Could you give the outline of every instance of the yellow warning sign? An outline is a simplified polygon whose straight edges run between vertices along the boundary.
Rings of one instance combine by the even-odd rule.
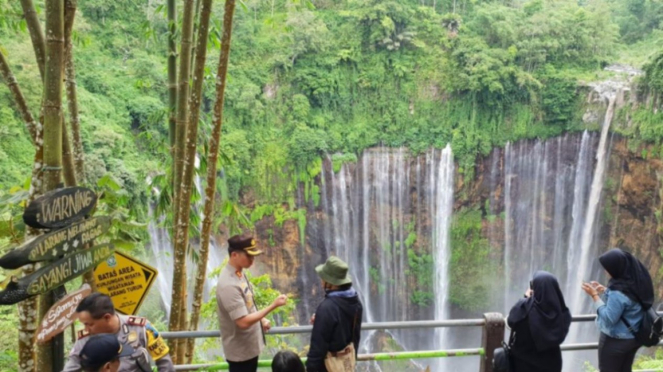
[[[98,291],[110,296],[117,311],[123,314],[130,315],[136,314],[156,276],[158,273],[156,269],[129,256],[119,251],[115,251],[108,259],[97,266],[94,271],[94,275]]]

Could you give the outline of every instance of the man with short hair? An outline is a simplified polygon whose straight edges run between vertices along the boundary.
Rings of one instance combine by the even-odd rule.
[[[99,334],[90,336],[87,342],[83,347],[80,353],[81,366],[85,372],[118,372],[120,367],[120,358],[129,356],[135,352],[133,348],[127,344],[121,345],[114,334]]]
[[[92,335],[107,333],[114,335],[120,344],[128,344],[136,351],[129,356],[124,356],[120,358],[119,372],[145,372],[152,371],[149,362],[150,357],[155,362],[159,372],[170,372],[175,370],[169,354],[169,349],[157,330],[145,318],[134,316],[127,316],[116,313],[111,298],[105,294],[93,293],[80,302],[76,309],[80,321],[85,326],[84,330],[78,332],[78,339],[74,345],[63,372],[78,372],[82,370],[81,359],[81,352]]]
[[[277,308],[286,304],[288,298],[284,295],[279,296],[266,309],[258,310],[255,304],[253,288],[242,271],[253,265],[255,257],[263,253],[256,246],[256,240],[251,235],[235,235],[228,240],[228,248],[229,258],[228,262],[219,275],[216,293],[219,320],[225,357],[229,365],[229,372],[257,372],[258,357],[265,345],[264,332],[268,330],[271,326],[265,316]]]

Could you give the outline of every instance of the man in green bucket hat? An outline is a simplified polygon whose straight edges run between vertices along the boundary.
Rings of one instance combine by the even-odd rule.
[[[312,320],[313,324],[310,347],[306,364],[307,372],[324,372],[353,370],[360,339],[361,326],[363,311],[363,307],[355,290],[352,286],[352,280],[348,272],[348,265],[338,257],[332,255],[324,264],[317,266],[315,270],[321,279],[325,294],[325,298],[318,307]],[[341,369],[338,365],[352,363],[352,368]]]

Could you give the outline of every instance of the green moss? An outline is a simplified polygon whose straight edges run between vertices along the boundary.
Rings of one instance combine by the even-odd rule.
[[[482,235],[482,216],[480,210],[467,208],[459,211],[454,214],[451,230],[451,241],[452,253],[450,261],[450,283],[454,283],[450,288],[450,298],[451,302],[468,311],[477,311],[485,305],[485,299],[490,297],[490,284],[493,280],[491,277],[497,269],[496,264],[490,260],[489,255],[490,248],[488,240]]]

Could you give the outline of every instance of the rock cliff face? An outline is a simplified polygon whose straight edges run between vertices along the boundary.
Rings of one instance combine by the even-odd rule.
[[[528,244],[541,263],[541,268],[550,270],[555,266],[565,267],[568,263],[565,256],[572,228],[574,192],[587,201],[597,139],[595,134],[587,134],[587,153],[580,155],[583,133],[577,133],[542,141],[526,141],[510,144],[510,148],[495,149],[489,156],[478,159],[472,178],[455,175],[453,215],[469,209],[481,211],[481,234],[489,242],[491,259],[500,262],[498,276],[503,276],[506,269],[517,271],[521,260],[528,259],[523,252],[513,252],[514,263],[505,262],[504,257],[507,239],[523,240],[522,244]],[[658,284],[663,278],[661,274],[663,229],[662,200],[663,162],[655,154],[659,148],[652,145],[635,143],[617,135],[611,135],[607,170],[603,184],[594,242],[596,254],[615,246],[629,247],[647,265]],[[329,254],[339,254],[336,247],[324,240],[337,240],[363,218],[363,214],[342,223],[331,232],[325,232],[324,223],[334,220],[333,210],[323,204],[332,202],[334,195],[322,195],[320,205],[300,200],[300,207],[307,207],[306,241],[302,242],[298,221],[288,220],[276,227],[273,216],[264,218],[256,226],[260,242],[270,247],[257,268],[271,275],[276,287],[284,292],[295,294],[301,301],[302,320],[320,300],[319,281],[313,270],[314,266],[323,262]],[[355,265],[365,265],[360,261],[366,258],[373,261],[366,267],[381,268],[372,255],[393,247],[388,247],[376,237],[381,233],[375,229],[390,223],[388,234],[401,235],[387,239],[390,244],[402,244],[403,250],[391,252],[406,255],[391,258],[405,261],[398,275],[406,284],[394,289],[393,294],[404,296],[404,301],[411,302],[409,298],[420,285],[416,273],[409,267],[405,243],[409,236],[412,241],[409,246],[419,255],[431,255],[433,246],[431,239],[432,218],[427,186],[421,179],[427,160],[426,155],[408,156],[400,164],[405,177],[384,181],[396,188],[399,182],[405,182],[398,194],[372,205],[368,223],[370,246],[368,255],[356,257]],[[379,284],[381,279],[387,287],[395,278],[393,271],[388,278],[378,270],[365,273],[371,283],[368,287],[375,292],[386,291]],[[431,318],[433,311],[430,300],[427,306],[416,305],[401,309],[406,318]],[[323,163],[325,170],[316,181],[321,191],[336,177],[328,160]],[[360,195],[357,202],[335,207],[353,213],[364,206]],[[507,177],[521,177],[522,181],[511,179],[511,201],[505,199]],[[347,175],[356,175],[361,164],[349,164],[344,168]],[[501,311],[505,300],[494,298],[494,308]],[[349,182],[341,186],[350,193],[359,191]],[[505,233],[505,224],[510,224],[515,235]],[[576,181],[583,176],[587,178],[584,185],[577,186]],[[578,158],[583,155],[587,163],[583,169]],[[376,220],[385,217],[388,221],[382,225]],[[538,226],[533,221],[534,215],[541,220]],[[514,205],[521,210],[507,213]],[[402,211],[397,211],[400,196]],[[547,162],[545,169],[538,161]],[[389,216],[379,214],[388,210]],[[513,168],[520,161],[520,169]],[[523,212],[528,207],[536,210]]]

